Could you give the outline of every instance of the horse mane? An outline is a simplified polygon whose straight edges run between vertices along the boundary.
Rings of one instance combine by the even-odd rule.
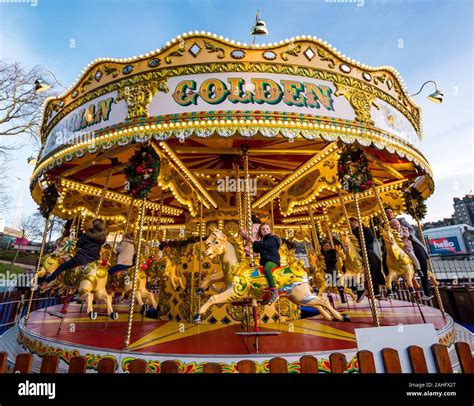
[[[237,257],[238,263],[243,262],[246,258],[244,249],[244,245],[242,239],[233,235],[229,235],[231,236],[227,236],[227,241],[234,247]]]
[[[352,233],[348,233],[349,237],[350,240],[353,245],[358,252],[361,252],[361,250],[360,246],[359,241],[355,235],[351,232]]]
[[[392,228],[388,225],[389,226],[385,226],[387,231],[391,233],[393,235],[395,243],[401,248],[403,249],[404,246],[402,238],[398,230]]]

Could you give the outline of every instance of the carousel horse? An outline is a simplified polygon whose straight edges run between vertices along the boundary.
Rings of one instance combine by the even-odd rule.
[[[70,292],[78,289],[81,299],[86,299],[88,316],[92,319],[97,319],[97,313],[93,309],[93,299],[106,301],[108,315],[114,320],[118,318],[118,314],[112,309],[112,297],[106,292],[105,288],[107,280],[107,258],[109,254],[109,250],[104,247],[101,251],[101,259],[66,271],[53,281],[47,284],[44,290],[53,288],[57,288],[61,291],[66,290]],[[60,251],[51,255],[43,261],[42,267],[37,276],[42,277],[50,274],[65,260]]]
[[[185,289],[185,280],[182,274],[177,271],[177,263],[169,258],[172,257],[171,249],[167,248],[164,249],[162,256],[158,262],[162,263],[164,267],[164,273],[169,279],[172,287],[175,291],[179,288],[184,291]]]
[[[325,265],[325,261],[323,256],[320,252],[316,252],[312,250],[308,252],[308,260],[312,274],[312,283],[313,289],[318,292],[322,289],[324,292],[326,282]]]
[[[363,259],[360,253],[360,245],[353,233],[345,232],[346,233],[341,233],[340,238],[345,255],[345,259],[344,263],[345,267],[344,282],[345,287],[350,280],[353,288],[355,284],[361,285],[361,278],[364,272],[364,264]],[[350,295],[355,301],[355,297],[351,288],[350,291]]]
[[[52,253],[44,255],[41,261],[41,267],[37,273],[36,272],[35,278],[42,278],[54,272],[60,265],[68,260],[72,257],[75,246],[75,240],[70,238],[68,239],[62,238],[57,240],[55,249]],[[56,282],[47,288],[55,287],[62,288]],[[42,294],[46,288],[41,290]]]
[[[392,229],[387,225],[381,229],[381,232],[387,254],[386,259],[387,267],[389,272],[386,278],[386,283],[387,293],[391,295],[392,283],[401,276],[403,276],[405,280],[410,292],[414,292],[413,278],[414,276],[414,267],[411,259],[407,253],[403,249],[403,243],[399,234],[396,230]]]
[[[258,300],[263,299],[268,292],[268,285],[262,267],[250,267],[245,260],[238,261],[236,248],[221,231],[211,227],[211,234],[205,241],[206,250],[205,255],[212,259],[219,255],[221,260],[225,280],[229,282],[228,288],[224,292],[211,296],[194,317],[194,322],[199,323],[203,314],[214,304],[238,302],[246,298],[250,298]],[[303,261],[298,260],[285,267],[278,267],[272,270],[275,281],[280,294],[284,296],[297,305],[304,305],[317,308],[326,320],[351,321],[347,315],[341,315],[330,303],[326,298],[319,297],[311,291]]]
[[[228,267],[224,270],[213,273],[206,278],[201,284],[197,291],[198,295],[203,295],[208,288],[215,283],[221,282],[225,282],[228,289],[232,281],[229,277]],[[287,266],[287,265],[296,261],[294,250],[290,250],[284,242],[280,247],[279,252],[281,258],[281,262],[282,266]],[[235,247],[241,248],[241,241],[239,237],[231,236],[227,236],[228,241]],[[245,256],[244,252],[241,250],[240,254],[243,260]],[[227,265],[223,264],[223,269]]]
[[[156,310],[158,306],[154,294],[147,289],[147,283],[156,278],[157,274],[153,257],[150,257],[140,265],[137,277],[137,286],[135,298],[142,312],[146,310],[148,303]],[[131,266],[128,270],[116,273],[110,277],[106,287],[109,292],[114,292],[122,293],[122,297],[133,289],[133,280],[134,266]]]
[[[107,270],[108,268],[106,259],[99,259],[88,264],[82,268],[83,275],[79,283],[79,287],[78,288],[81,299],[85,299],[87,306],[87,313],[92,320],[97,319],[97,313],[93,308],[93,299],[100,300],[106,302],[107,314],[114,320],[118,319],[118,313],[113,310],[112,301],[112,295],[109,294],[106,289],[108,274]],[[64,285],[69,285],[70,281],[68,279],[68,275],[65,275],[64,280]],[[76,285],[76,281],[73,274],[72,276],[71,273],[69,277],[73,276],[72,285],[74,288]]]

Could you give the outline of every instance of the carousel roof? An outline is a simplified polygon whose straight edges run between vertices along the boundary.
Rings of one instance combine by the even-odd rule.
[[[83,209],[92,212],[109,175],[108,194],[102,208],[105,217],[124,218],[131,200],[126,194],[124,170],[135,150],[145,143],[151,144],[163,160],[157,187],[152,189],[148,199],[150,213],[158,209],[163,198],[163,216],[169,216],[169,222],[185,223],[188,215],[196,216],[200,201],[209,213],[227,217],[236,205],[227,177],[236,177],[238,166],[242,172],[242,147],[248,150],[250,176],[258,183],[252,199],[253,210],[268,210],[268,204],[279,199],[274,212],[277,219],[305,214],[310,209],[327,216],[328,201],[336,205],[340,190],[336,170],[341,145],[357,143],[364,149],[372,173],[384,199],[397,209],[402,210],[401,190],[406,181],[415,182],[425,197],[433,192],[433,184],[430,166],[418,148],[422,134],[420,109],[407,94],[399,73],[391,67],[370,67],[346,57],[322,40],[307,35],[271,44],[246,45],[210,34],[196,32],[179,36],[154,52],[127,59],[101,58],[90,63],[66,93],[45,102],[41,137],[42,148],[31,182],[33,196],[39,203],[42,193],[41,182],[61,179],[62,196],[57,215],[70,216]],[[366,214],[373,209],[367,203]],[[339,220],[336,213],[333,224]]]

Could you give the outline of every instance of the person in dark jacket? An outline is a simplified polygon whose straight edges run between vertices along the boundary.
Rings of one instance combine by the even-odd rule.
[[[417,235],[415,229],[403,218],[397,218],[401,225],[407,227],[409,232],[409,239],[413,246],[414,253],[419,263],[420,267],[419,275],[421,280],[423,291],[423,296],[417,300],[431,300],[433,297],[430,291],[431,291],[429,279],[428,274],[428,264],[429,256],[427,251],[424,245],[420,240]],[[386,208],[385,211],[389,221],[396,218],[391,208]]]
[[[60,265],[54,272],[47,276],[38,280],[39,284],[49,283],[56,279],[60,274],[66,270],[74,268],[78,266],[85,265],[99,259],[101,247],[105,243],[108,233],[105,227],[105,223],[101,220],[97,219],[92,221],[91,225],[87,231],[79,236],[76,245],[76,255],[69,260]]]
[[[373,287],[375,295],[379,295],[379,285],[385,285],[385,279],[381,269],[382,264],[380,259],[374,251],[374,247],[375,237],[370,229],[362,225],[362,230],[364,238],[370,270],[371,278],[372,276]],[[359,223],[357,219],[353,217],[349,219],[352,231],[358,240],[359,244],[362,250],[362,247],[359,229]]]
[[[252,243],[253,252],[260,254],[260,265],[264,267],[264,273],[270,288],[271,294],[268,304],[270,304],[278,300],[278,291],[273,277],[272,270],[280,265],[280,260],[279,249],[281,245],[281,241],[278,236],[273,235],[270,225],[267,223],[262,223],[259,228],[257,235],[258,240],[254,240],[253,236],[248,236],[243,229],[241,233],[243,237]]]
[[[321,242],[321,252],[324,258],[325,262],[325,273],[329,275],[332,281],[331,285],[336,287],[339,293],[342,304],[347,302],[344,292],[344,288],[338,281],[338,252],[341,248],[341,244],[337,239],[333,239],[334,248],[332,248],[330,241],[326,239]]]

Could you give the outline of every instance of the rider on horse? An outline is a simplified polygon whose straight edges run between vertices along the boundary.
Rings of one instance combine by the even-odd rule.
[[[274,235],[269,224],[267,223],[262,223],[259,228],[257,236],[260,240],[254,240],[253,236],[248,236],[244,230],[240,230],[243,237],[252,243],[253,251],[260,254],[260,265],[264,267],[264,273],[271,291],[271,296],[267,303],[271,304],[278,300],[278,292],[272,272],[273,269],[280,266],[280,256],[278,251],[281,245],[281,241],[278,236]]]

